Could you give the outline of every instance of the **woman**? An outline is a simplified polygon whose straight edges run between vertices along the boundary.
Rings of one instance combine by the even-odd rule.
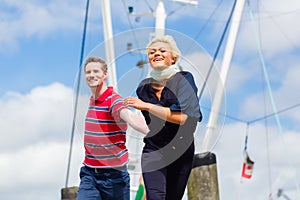
[[[144,146],[142,154],[142,171],[146,190],[147,200],[180,200],[183,196],[190,172],[192,168],[194,152],[194,133],[198,122],[202,120],[197,93],[197,88],[195,84],[193,76],[190,72],[179,70],[178,63],[180,52],[172,36],[167,35],[162,37],[154,38],[147,46],[148,59],[152,70],[150,73],[151,78],[147,78],[140,83],[136,91],[138,98],[130,97],[125,99],[125,105],[141,110],[149,127],[150,131],[144,139]]]

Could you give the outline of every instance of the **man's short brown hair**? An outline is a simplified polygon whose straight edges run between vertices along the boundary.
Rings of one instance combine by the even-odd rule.
[[[98,62],[103,65],[102,66],[101,68],[104,72],[107,71],[107,65],[106,63],[102,58],[94,56],[91,56],[87,58],[84,65],[84,70],[88,64],[92,62]]]

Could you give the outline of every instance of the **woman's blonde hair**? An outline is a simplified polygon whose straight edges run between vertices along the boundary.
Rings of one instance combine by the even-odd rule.
[[[149,47],[154,43],[159,42],[163,42],[169,44],[172,53],[175,58],[175,62],[176,64],[179,60],[179,55],[180,57],[181,53],[174,39],[171,35],[162,35],[164,36],[156,37],[149,42],[146,47],[147,51]]]

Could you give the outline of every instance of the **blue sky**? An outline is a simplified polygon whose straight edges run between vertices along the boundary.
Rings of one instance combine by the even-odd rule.
[[[1,69],[0,82],[0,125],[1,129],[0,174],[1,178],[0,189],[0,198],[14,200],[23,199],[60,199],[60,189],[64,187],[65,180],[74,101],[74,84],[78,73],[83,24],[86,1],[82,1],[0,0],[0,65]],[[300,29],[297,25],[300,13],[300,3],[295,0],[288,0],[284,2],[277,0],[265,0],[257,2],[252,1],[245,7],[225,90],[225,95],[221,111],[241,121],[220,117],[218,136],[213,151],[217,156],[220,193],[221,199],[267,199],[269,194],[276,199],[278,189],[283,189],[284,193],[292,199],[299,198],[300,162],[298,158],[300,150],[298,142],[300,138],[299,93],[300,85],[298,79],[300,72]],[[225,25],[233,1],[213,1],[203,0],[196,6],[185,6],[169,1],[164,1],[166,10],[169,15],[166,22],[167,33],[174,35],[183,54],[182,65],[188,70],[193,72],[200,90],[209,65]],[[158,1],[126,0],[115,0],[111,5],[112,20],[117,60],[118,86],[123,95],[132,94],[138,81],[144,72],[134,65],[141,58],[145,59],[144,55],[137,55],[126,51],[127,42],[132,42],[135,48],[143,48],[147,42],[148,34],[154,26],[154,18],[150,17],[137,18],[127,15],[127,6],[133,6],[136,13],[150,12],[155,9]],[[278,111],[294,106],[279,115],[281,128],[274,117],[269,117],[267,121],[261,120],[249,125],[248,153],[255,162],[253,178],[241,181],[240,176],[243,158],[244,139],[247,127],[246,123],[274,112],[263,73],[260,57],[262,55],[266,67],[275,104]],[[85,56],[92,52],[101,51],[104,42],[100,1],[91,1],[86,39]],[[217,58],[216,65],[200,103],[204,116],[204,121],[199,124],[196,135],[197,152],[201,150],[201,145],[205,132],[225,45],[224,43]],[[83,157],[80,117],[77,123],[69,185],[78,185],[78,173]],[[80,109],[84,110],[86,96],[80,96]],[[260,37],[261,55],[258,50],[256,35]],[[83,81],[80,88],[87,91]],[[253,12],[253,20],[249,12]],[[141,141],[138,146],[143,146]]]

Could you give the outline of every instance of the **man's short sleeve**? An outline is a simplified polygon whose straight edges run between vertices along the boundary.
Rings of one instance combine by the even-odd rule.
[[[116,122],[120,122],[123,120],[120,118],[120,114],[121,110],[125,109],[129,109],[125,106],[124,105],[124,100],[120,95],[116,94],[115,94],[113,95],[112,96],[112,100],[111,104],[112,102],[110,109],[110,114],[112,115]]]

